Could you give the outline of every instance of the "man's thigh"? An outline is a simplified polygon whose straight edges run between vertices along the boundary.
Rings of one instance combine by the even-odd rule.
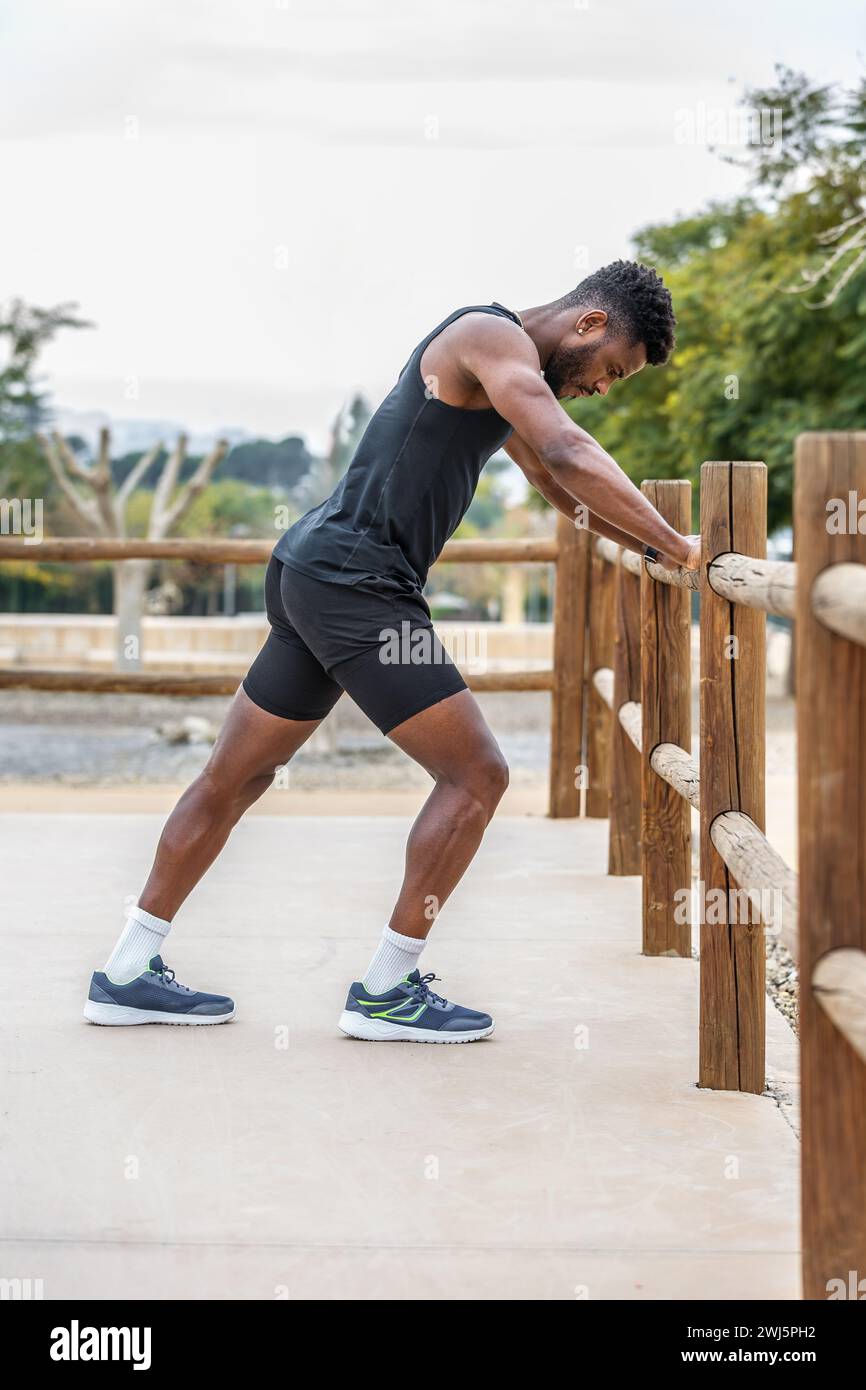
[[[205,770],[209,777],[228,789],[235,789],[255,780],[272,778],[280,767],[287,763],[318,727],[321,719],[296,720],[272,714],[252,701],[242,686],[237,693],[213,749]]]
[[[467,688],[428,706],[390,731],[389,736],[393,742],[429,772],[431,776],[460,780],[483,768],[505,769],[504,757],[474,697]]]

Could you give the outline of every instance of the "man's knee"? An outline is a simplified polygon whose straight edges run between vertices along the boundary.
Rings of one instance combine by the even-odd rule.
[[[497,746],[486,750],[467,767],[467,788],[472,796],[483,808],[488,819],[492,816],[507,788],[509,780],[509,767]]]
[[[248,771],[238,772],[217,763],[206,766],[197,780],[197,789],[216,811],[235,816],[239,816],[261,796],[273,782],[276,768],[253,773]]]
[[[498,805],[509,785],[509,767],[501,752],[497,749],[495,758],[491,761],[488,772],[488,778],[491,796],[493,800],[493,809]]]

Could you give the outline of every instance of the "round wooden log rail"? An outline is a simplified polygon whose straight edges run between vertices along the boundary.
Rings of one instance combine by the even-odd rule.
[[[715,848],[740,887],[760,913],[765,905],[764,894],[780,893],[782,902],[782,921],[764,923],[777,931],[782,942],[793,958],[797,960],[798,918],[798,878],[750,817],[738,811],[728,811],[717,816],[711,826],[710,835]],[[700,809],[700,776],[698,766],[688,752],[673,744],[658,744],[649,759],[653,770],[696,809]],[[618,720],[639,752],[642,746],[642,707],[636,702],[626,702],[617,713]],[[612,672],[601,669],[593,674],[593,684],[608,704],[612,702]]]
[[[699,810],[700,778],[698,766],[694,759],[683,749],[673,743],[660,743],[653,751],[650,758],[650,763],[654,771],[686,800],[690,805]]]
[[[603,559],[610,564],[615,565],[619,556],[620,548],[616,543],[604,537],[597,537],[595,544],[595,551]]]
[[[866,952],[856,948],[839,948],[830,951],[818,960],[813,970],[812,981],[814,997],[827,1015],[863,1060],[866,1061]]]
[[[614,672],[611,668],[599,668],[593,673],[592,680],[594,687],[607,706],[612,710],[613,706]]]
[[[53,670],[22,668],[0,670],[0,690],[18,689],[61,692],[220,696],[234,695],[244,675],[236,673],[215,673],[211,674],[158,672],[96,672],[80,670]]]
[[[794,618],[796,602],[796,564],[792,562],[765,560],[728,551],[715,557],[708,567],[707,577],[709,585],[717,594],[743,606],[790,618]]]
[[[739,885],[762,915],[766,894],[781,894],[781,921],[763,919],[766,925],[773,928],[795,961],[798,956],[798,882],[796,873],[788,866],[755,823],[744,813],[732,811],[717,816],[710,829],[710,835],[716,849]]]
[[[22,668],[15,670],[0,670],[0,689],[16,689],[102,693],[125,693],[179,695],[233,695],[240,684],[242,675],[229,673],[216,673],[209,675],[192,673],[132,672],[90,672],[79,670],[51,670]],[[478,673],[463,671],[463,676],[471,690],[477,693],[490,693],[528,691],[550,691],[554,689],[555,673],[551,668],[533,671],[498,671]]]
[[[814,614],[825,627],[850,640],[866,646],[866,564],[842,562],[832,565],[818,575],[812,587],[811,599]]]
[[[230,540],[226,539],[198,540],[176,538],[157,541],[138,539],[56,538],[30,544],[22,540],[5,538],[0,541],[0,560],[21,560],[64,563],[106,560],[142,559],[185,560],[202,564],[263,564],[269,561],[275,540]],[[458,563],[493,563],[554,562],[560,553],[556,538],[516,538],[512,539],[452,540],[447,542],[437,562]]]
[[[670,571],[655,563],[646,564],[643,558],[635,552],[623,549],[621,561],[623,567],[630,573],[639,578],[645,568],[653,579],[674,587],[698,591],[700,587],[700,573],[681,570]],[[621,548],[614,542],[603,536],[596,540],[596,552],[609,563],[615,564]]]
[[[642,716],[640,703],[633,701],[627,701],[618,709],[618,716],[619,722],[636,749],[640,752],[642,747]]]
[[[715,592],[733,602],[779,616],[793,618],[796,604],[796,563],[761,559],[727,551],[715,557],[707,568],[708,583]],[[699,575],[685,571],[669,571],[652,563],[644,567],[653,579],[672,586],[698,591],[700,587]],[[615,563],[620,546],[605,538],[599,538],[596,545],[597,553],[610,563]],[[623,551],[622,565],[630,572],[639,576],[643,562],[636,552]],[[865,602],[858,589],[856,599],[848,601],[845,611]],[[860,619],[860,630],[866,631],[866,612]],[[866,578],[862,591],[866,594]]]

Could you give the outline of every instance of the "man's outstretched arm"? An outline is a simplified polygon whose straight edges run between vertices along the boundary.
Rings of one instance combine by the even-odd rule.
[[[700,539],[680,535],[661,516],[605,450],[588,433],[573,422],[559,404],[540,374],[537,355],[530,339],[508,324],[495,321],[474,333],[462,347],[462,364],[482,385],[492,405],[513,427],[516,433],[534,453],[543,469],[565,492],[622,533],[656,549],[677,564],[695,570],[700,564]]]
[[[626,549],[643,554],[645,545],[635,537],[621,530],[580,503],[558,483],[553,478],[541,464],[534,451],[514,432],[503,447],[531,484],[553,507],[571,519],[576,520],[579,508],[584,510],[586,529],[605,537]],[[660,562],[664,563],[667,558],[660,552]]]

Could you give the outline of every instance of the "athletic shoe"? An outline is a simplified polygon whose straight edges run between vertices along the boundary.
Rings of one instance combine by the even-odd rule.
[[[94,971],[83,1015],[91,1023],[118,1026],[154,1023],[204,1025],[228,1022],[235,1016],[235,1003],[229,997],[195,991],[176,982],[173,971],[166,967],[158,954],[151,959],[149,969],[129,983],[117,985],[102,971]]]
[[[350,986],[345,1008],[339,1020],[339,1029],[353,1037],[370,1040],[407,1040],[424,1043],[458,1043],[475,1041],[489,1036],[494,1031],[494,1022],[489,1015],[447,1001],[429,988],[429,983],[438,977],[431,973],[422,977],[416,968],[389,992],[378,995],[370,994],[360,981]]]

